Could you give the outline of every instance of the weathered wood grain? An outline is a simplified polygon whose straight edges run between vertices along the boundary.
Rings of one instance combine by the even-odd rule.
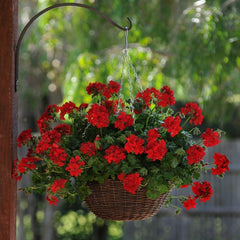
[[[0,240],[16,240],[16,181],[11,178],[12,163],[16,156],[16,141],[15,141],[17,134],[17,95],[14,91],[14,46],[16,42],[17,32],[17,14],[18,0],[0,0]]]

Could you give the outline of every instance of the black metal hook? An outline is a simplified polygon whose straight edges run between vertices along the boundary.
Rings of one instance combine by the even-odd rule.
[[[102,13],[96,9],[87,5],[78,3],[59,3],[46,8],[41,11],[32,17],[21,32],[16,45],[15,50],[15,93],[17,90],[18,75],[19,63],[19,53],[22,40],[26,32],[31,25],[38,17],[52,9],[58,8],[60,7],[71,6],[85,8],[90,10],[91,11],[96,13],[101,16],[106,20],[116,27],[124,31],[129,31],[132,27],[132,22],[130,18],[128,16],[127,18],[129,22],[129,27],[122,27],[115,22],[110,18],[106,16]]]

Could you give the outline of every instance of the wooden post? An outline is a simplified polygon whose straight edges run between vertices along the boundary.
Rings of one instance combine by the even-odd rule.
[[[17,95],[14,91],[14,48],[17,38],[17,34],[18,0],[0,0],[0,240],[16,240],[16,234],[16,181],[11,178],[12,162],[17,157],[16,150],[17,122]]]

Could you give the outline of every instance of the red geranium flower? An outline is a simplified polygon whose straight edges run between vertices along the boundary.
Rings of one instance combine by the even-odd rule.
[[[162,126],[167,129],[168,132],[171,133],[171,137],[173,137],[178,134],[181,129],[180,124],[181,120],[179,116],[174,117],[170,116],[166,118],[164,122],[161,126]]]
[[[58,145],[54,143],[53,145],[52,143],[51,149],[49,155],[50,159],[54,162],[53,163],[58,165],[59,167],[64,166],[66,158],[67,158],[67,154],[64,149],[65,148],[63,148]]]
[[[55,193],[55,192],[61,190],[59,189],[64,188],[65,184],[67,181],[66,179],[57,179],[59,180],[55,180],[51,187],[52,192]]]
[[[93,82],[95,83],[91,83],[87,86],[86,90],[89,95],[92,95],[93,93],[93,96],[99,94],[103,94],[104,90],[107,88],[106,84],[105,84],[98,82]]]
[[[122,172],[122,173],[118,175],[118,179],[122,181],[123,181],[123,186],[125,190],[133,194],[136,194],[136,191],[141,183],[143,179],[143,178],[139,176],[139,173],[134,173],[126,175]]]
[[[168,86],[163,86],[165,87],[162,87],[160,91],[160,95],[158,97],[158,106],[166,107],[168,104],[169,106],[175,104],[175,100],[174,93]]]
[[[187,157],[188,163],[191,165],[195,163],[199,163],[203,158],[205,155],[205,149],[200,146],[196,145],[194,145],[190,147],[189,148],[186,152],[188,154]]]
[[[86,116],[88,122],[92,124],[92,125],[98,127],[96,128],[108,127],[109,123],[109,115],[108,111],[104,106],[100,106],[97,104],[93,104],[88,112]]]
[[[196,200],[197,199],[200,199],[201,202],[205,202],[208,201],[213,194],[213,190],[210,183],[206,181],[202,182],[204,183],[197,182],[193,182],[194,186],[192,186],[192,190],[195,195]]]
[[[126,138],[127,140],[127,142],[124,147],[125,149],[128,153],[133,152],[136,154],[140,154],[144,152],[144,148],[143,143],[144,145],[144,140],[138,137],[133,134]]]
[[[148,130],[147,137],[148,135],[147,141],[149,142],[154,141],[158,140],[156,139],[160,137],[159,131],[158,133],[158,128],[155,128],[153,129]]]
[[[110,81],[107,86],[111,95],[115,93],[116,95],[118,93],[121,87],[120,84],[114,81]]]
[[[36,153],[42,153],[50,148],[53,143],[59,143],[61,139],[61,134],[55,129],[53,130],[51,130],[44,133],[43,134],[41,139],[36,147]]]
[[[133,125],[134,121],[134,120],[131,114],[126,114],[125,112],[121,112],[119,116],[118,114],[117,121],[114,122],[115,128],[119,128],[120,130],[124,130],[125,128]]]
[[[207,128],[206,130],[201,136],[203,139],[203,143],[206,147],[210,147],[215,146],[221,142],[219,139],[219,133],[215,131],[214,133],[213,130],[214,129]]]
[[[69,125],[65,124],[61,124],[57,126],[52,130],[59,132],[61,135],[70,135],[71,133],[71,127]]]
[[[29,156],[25,158],[23,158],[21,159],[18,164],[17,168],[20,173],[24,173],[27,169],[36,169],[36,165],[34,163],[39,161],[41,159]]]
[[[185,206],[186,210],[190,210],[192,207],[193,209],[196,208],[197,203],[195,201],[196,199],[192,196],[189,195],[187,200],[183,202],[184,208]]]
[[[22,146],[20,145],[23,145],[27,143],[27,141],[28,141],[30,140],[32,136],[31,135],[32,129],[27,129],[29,130],[25,130],[21,132],[17,139],[17,144],[18,142],[17,146],[20,147]]]
[[[87,143],[81,143],[80,150],[82,153],[88,155],[90,157],[95,155],[96,153],[96,147],[94,143],[90,142],[85,142]]]
[[[17,159],[15,159],[13,163],[12,177],[18,181],[19,181],[23,178],[22,177],[20,174],[19,176],[18,165],[19,160]]]
[[[49,105],[46,110],[42,115],[37,121],[37,124],[40,132],[42,135],[45,131],[49,130],[49,124],[52,120],[53,121],[55,114],[58,110],[58,106],[54,104],[53,105]]]
[[[76,110],[78,109],[74,103],[70,101],[65,103],[60,107],[58,107],[58,111],[60,111],[60,119],[65,120],[65,115],[73,112],[75,108]]]
[[[195,103],[190,102],[192,103],[187,103],[184,108],[181,108],[181,114],[184,114],[186,116],[191,116],[191,118],[189,122],[190,124],[194,123],[194,125],[201,125],[203,120],[202,109],[197,105],[199,104]]]
[[[51,195],[47,195],[46,197],[47,201],[51,204],[49,205],[55,205],[56,206],[59,201],[57,197]]]
[[[104,157],[108,162],[109,163],[114,162],[116,164],[120,163],[120,162],[126,158],[125,151],[125,149],[118,146],[113,145],[109,147],[109,148],[105,150],[105,153]]]
[[[89,106],[88,105],[87,103],[82,103],[79,107],[78,109],[81,110],[85,109]]]
[[[78,156],[74,157],[72,157],[69,162],[67,167],[65,168],[68,172],[69,170],[70,175],[73,176],[77,177],[82,173],[83,169],[81,167],[85,165],[85,162],[83,161],[79,161],[80,159],[80,157]]]
[[[229,171],[229,166],[230,162],[228,158],[226,156],[219,153],[215,153],[213,157],[214,159],[214,164],[216,164],[216,167],[211,169],[212,170],[212,174],[215,175],[220,175],[227,171]]]
[[[138,98],[143,99],[146,107],[149,107],[150,105],[150,101],[151,103],[152,95],[151,97],[152,92],[150,88],[146,88],[144,91],[140,92],[137,93],[136,98],[136,99]]]
[[[159,141],[152,141],[148,142],[147,146],[146,147],[145,153],[149,154],[148,155],[147,157],[150,159],[152,159],[154,161],[159,160],[161,161],[166,154],[167,153],[166,142],[162,139]]]

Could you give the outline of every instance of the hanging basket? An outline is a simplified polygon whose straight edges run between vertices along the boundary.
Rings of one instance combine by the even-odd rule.
[[[97,216],[104,219],[111,220],[122,220],[126,221],[137,220],[142,220],[151,217],[156,214],[163,205],[167,198],[170,191],[165,194],[163,194],[158,198],[154,200],[147,198],[146,193],[146,187],[136,191],[136,194],[129,193],[124,189],[121,181],[108,179],[110,180],[105,180],[105,182],[101,184],[97,182],[93,182],[89,183],[89,186],[92,191],[92,193],[86,197],[85,201],[88,208]]]

